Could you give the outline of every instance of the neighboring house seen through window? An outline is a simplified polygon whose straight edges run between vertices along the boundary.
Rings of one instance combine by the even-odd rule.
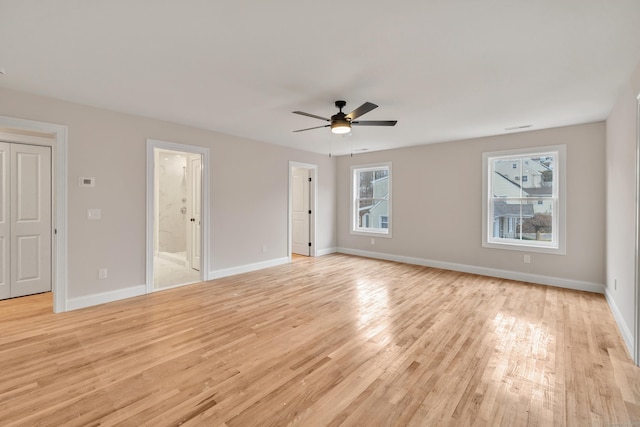
[[[483,247],[564,254],[565,210],[565,146],[546,147],[490,153],[483,153]]]
[[[391,163],[361,166],[352,166],[352,224],[351,233],[356,234],[375,234],[390,237],[391,221]]]

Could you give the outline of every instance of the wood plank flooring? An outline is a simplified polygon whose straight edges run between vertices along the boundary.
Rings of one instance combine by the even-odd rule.
[[[287,265],[62,314],[51,314],[51,296],[47,294],[0,302],[0,426],[432,426],[631,426],[640,424],[640,369],[633,366],[603,296],[599,295],[416,266],[341,255],[304,258]]]

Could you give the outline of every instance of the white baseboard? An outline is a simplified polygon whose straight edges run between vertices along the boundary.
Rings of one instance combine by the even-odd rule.
[[[345,248],[338,248],[337,252],[348,254],[411,264],[444,269],[513,280],[545,285],[549,285],[564,288],[604,294],[605,288],[603,284],[594,283],[562,278],[561,278],[504,270],[447,262],[396,255],[367,251]]]
[[[211,280],[234,275],[250,272],[266,268],[282,265],[290,262],[291,261],[289,257],[284,257],[265,261],[228,268],[211,271],[210,270],[207,280]]]
[[[88,307],[119,300],[144,295],[146,292],[146,285],[140,285],[133,287],[86,296],[68,299],[66,303],[66,309],[69,311]]]
[[[316,251],[316,256],[322,256],[327,255],[338,252],[338,248],[334,247],[331,247],[331,248],[320,249]]]
[[[613,298],[609,292],[607,288],[605,291],[605,296],[614,318],[618,326],[620,332],[629,352],[630,357],[633,359],[635,352],[633,335],[630,328],[624,320],[622,315]]]

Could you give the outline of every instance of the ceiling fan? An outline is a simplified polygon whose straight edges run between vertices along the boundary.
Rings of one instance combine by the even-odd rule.
[[[351,126],[394,126],[398,120],[376,121],[356,121],[357,118],[365,114],[378,107],[378,105],[368,102],[366,102],[348,114],[341,111],[346,105],[346,101],[339,100],[335,102],[335,106],[339,109],[338,113],[334,115],[329,119],[316,115],[300,111],[294,111],[293,113],[302,115],[330,122],[330,124],[297,130],[292,132],[298,132],[328,127],[331,127],[331,132],[335,134],[345,134],[351,132]]]

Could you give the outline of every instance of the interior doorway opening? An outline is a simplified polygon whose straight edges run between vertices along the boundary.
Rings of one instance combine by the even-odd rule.
[[[67,127],[62,125],[10,117],[0,116],[0,129],[1,139],[6,142],[48,147],[50,151],[50,170],[49,177],[51,193],[49,197],[50,219],[50,228],[49,232],[51,241],[47,246],[49,246],[50,265],[48,266],[51,282],[50,289],[53,295],[53,311],[59,313],[67,310],[67,154]]]
[[[207,246],[203,237],[206,232],[207,178],[208,150],[200,147],[149,140],[148,148],[147,205],[148,212],[147,243],[147,292],[150,292],[203,281],[207,279]]]
[[[164,288],[201,281],[201,251],[200,247],[201,211],[201,155],[179,151],[155,149],[155,184],[156,208],[154,214],[154,288]]]
[[[291,260],[295,256],[316,256],[316,218],[317,200],[316,196],[317,192],[317,165],[290,161],[289,164],[289,224],[288,255]]]

